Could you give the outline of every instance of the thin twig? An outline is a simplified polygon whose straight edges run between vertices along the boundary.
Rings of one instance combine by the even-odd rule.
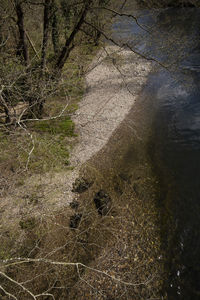
[[[136,286],[147,285],[153,280],[154,276],[153,276],[145,281],[140,283],[135,283],[127,282],[119,278],[117,278],[111,275],[106,272],[88,266],[84,264],[79,262],[75,263],[71,262],[67,262],[53,261],[48,259],[40,258],[36,259],[28,258],[20,258],[19,256],[19,258],[3,260],[1,262],[7,266],[11,266],[21,264],[33,262],[38,263],[44,263],[61,266],[74,266],[77,268],[80,266],[100,274],[104,275],[113,280],[122,284],[129,286]],[[8,276],[1,272],[0,273],[1,274],[6,276],[4,277]],[[13,260],[17,260],[13,262],[12,263]],[[15,282],[14,279],[13,282]],[[10,264],[9,262],[10,260]]]

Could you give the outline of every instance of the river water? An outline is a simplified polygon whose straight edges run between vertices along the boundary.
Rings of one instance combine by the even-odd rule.
[[[146,10],[134,12],[138,18],[138,24],[130,17],[120,17],[114,25],[114,37],[118,43],[125,44],[151,59],[154,63],[154,68],[148,79],[139,99],[138,109],[144,121],[136,123],[136,128],[141,131],[140,127],[144,125],[149,128],[149,136],[146,142],[146,154],[152,163],[152,168],[159,180],[160,184],[157,200],[157,206],[160,213],[160,223],[162,235],[162,247],[165,254],[166,280],[163,288],[167,294],[168,299],[173,300],[179,299],[190,300],[200,299],[200,10],[191,8],[183,9]]]

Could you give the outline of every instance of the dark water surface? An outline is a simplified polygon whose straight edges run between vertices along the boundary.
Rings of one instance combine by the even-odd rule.
[[[114,36],[121,44],[125,43],[148,57],[158,61],[154,70],[150,75],[141,96],[139,105],[145,119],[143,120],[150,129],[151,133],[147,142],[147,153],[152,163],[152,167],[160,181],[160,192],[157,204],[161,215],[162,239],[163,249],[166,254],[166,269],[168,277],[164,287],[170,300],[182,299],[186,300],[195,299],[200,299],[200,9],[166,9],[151,11],[138,11],[137,15],[142,28],[137,25],[132,18],[120,18],[114,25]],[[136,126],[140,127],[139,122]]]

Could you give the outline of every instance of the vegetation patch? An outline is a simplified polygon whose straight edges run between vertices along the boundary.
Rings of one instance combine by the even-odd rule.
[[[59,118],[58,120],[40,121],[40,120],[33,125],[34,130],[40,132],[40,133],[44,132],[53,135],[59,134],[63,136],[75,136],[74,131],[74,124],[70,118],[68,117],[64,118]]]
[[[21,228],[21,229],[26,230],[31,230],[36,227],[36,222],[35,218],[31,217],[33,218],[28,218],[20,221],[19,224]]]

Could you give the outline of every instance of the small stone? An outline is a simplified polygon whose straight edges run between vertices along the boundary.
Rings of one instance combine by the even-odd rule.
[[[78,213],[75,214],[70,217],[70,225],[69,223],[70,228],[76,229],[78,226],[81,220],[82,216],[82,214]]]
[[[74,199],[71,203],[70,201],[70,204],[69,204],[72,209],[77,209],[79,206],[79,202]]]
[[[108,211],[109,213],[111,207],[112,201],[110,197],[104,190],[99,190],[101,191],[97,192],[94,198],[94,202],[98,212],[100,215],[104,215],[108,214]]]

